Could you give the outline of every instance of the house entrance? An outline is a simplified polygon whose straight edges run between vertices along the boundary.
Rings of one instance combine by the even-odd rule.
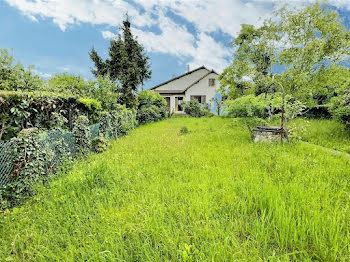
[[[183,111],[182,107],[183,97],[175,97],[175,112],[182,111]]]

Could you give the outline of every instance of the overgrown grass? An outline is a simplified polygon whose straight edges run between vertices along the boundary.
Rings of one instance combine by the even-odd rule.
[[[329,148],[346,152],[350,154],[350,132],[347,130],[345,130],[345,125],[340,123],[333,120],[327,120],[297,119],[292,121],[293,125],[305,126],[307,128],[301,138],[305,141],[308,142]]]
[[[92,156],[74,166],[69,174],[60,176],[51,183],[49,188],[40,188],[37,196],[23,206],[0,216],[0,258],[16,261],[289,261],[350,261],[350,161],[346,155],[333,155],[327,150],[305,143],[283,144],[253,144],[246,129],[232,124],[232,119],[213,118],[207,119],[176,118],[140,127],[112,144],[107,152]],[[180,130],[185,125],[189,131],[186,135],[181,135]]]

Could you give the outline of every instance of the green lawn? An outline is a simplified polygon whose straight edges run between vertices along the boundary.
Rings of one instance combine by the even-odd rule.
[[[350,261],[350,161],[347,155],[333,154],[328,150],[307,143],[279,144],[253,144],[246,129],[236,126],[231,119],[213,118],[207,119],[175,118],[161,122],[139,127],[128,135],[112,143],[109,150],[103,154],[91,156],[75,165],[69,174],[62,175],[50,183],[49,188],[40,188],[37,196],[22,207],[0,215],[0,261],[9,261],[292,261]],[[185,126],[191,131],[186,134],[180,134],[180,129]]]

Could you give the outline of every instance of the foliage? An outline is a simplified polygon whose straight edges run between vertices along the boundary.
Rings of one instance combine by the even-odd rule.
[[[166,116],[167,105],[165,100],[164,99],[160,94],[146,90],[140,92],[137,97],[138,101],[137,119],[140,124],[144,124],[150,122],[155,122],[164,119]]]
[[[31,91],[40,90],[44,86],[44,82],[35,72],[34,66],[29,66],[26,70],[20,62],[18,62],[14,65],[15,60],[13,56],[9,54],[8,49],[0,49],[0,90],[7,90],[14,91],[18,90],[27,91]]]
[[[138,124],[136,117],[136,110],[132,109],[128,109],[123,105],[118,105],[117,109],[110,112],[105,111],[100,114],[100,120],[99,118],[100,126],[100,135],[105,138],[110,138],[115,139],[121,136],[126,135],[128,131],[135,128]]]
[[[104,137],[105,138],[109,138],[109,134],[111,123],[111,116],[109,112],[105,111],[104,111],[100,113],[99,118],[100,127],[99,128],[100,136]]]
[[[138,128],[127,137],[113,142],[107,152],[91,156],[78,162],[66,174],[61,174],[51,182],[49,188],[40,187],[36,197],[19,208],[0,214],[0,257],[10,261],[83,261],[87,260],[118,261],[182,261],[184,257],[199,261],[349,261],[349,231],[350,181],[349,158],[344,155],[334,155],[328,150],[308,143],[283,144],[252,144],[247,131],[232,125],[232,118],[198,118],[180,117]],[[314,137],[318,134],[318,126],[325,126],[324,131],[328,130],[330,125],[339,124],[333,121],[317,120],[314,128]],[[179,129],[186,125],[191,131],[190,135],[179,136]]]
[[[191,116],[194,117],[200,117],[202,116],[201,111],[201,105],[197,100],[193,100],[188,102],[183,102],[182,105],[183,109],[186,114]]]
[[[127,18],[123,23],[121,30],[123,35],[123,37],[119,34],[116,39],[111,40],[109,50],[109,57],[104,61],[97,53],[93,47],[90,53],[89,52],[90,57],[94,63],[95,69],[91,71],[96,77],[101,76],[109,76],[111,80],[117,82],[121,86],[120,90],[119,103],[124,104],[129,108],[133,108],[137,106],[135,97],[138,90],[138,85],[143,85],[144,81],[151,77],[151,72],[149,63],[149,59],[146,55],[142,46],[138,42],[131,32],[131,24]]]
[[[196,100],[192,100],[188,102],[183,102],[182,105],[184,112],[188,115],[194,117],[211,117],[215,115],[210,111],[210,104],[206,103],[202,104],[200,103]]]
[[[87,97],[89,93],[89,87],[85,81],[81,76],[64,74],[57,74],[52,76],[48,82],[47,90],[51,92],[54,92],[69,95],[67,96],[80,97]]]
[[[89,121],[87,117],[82,115],[81,116],[80,115],[75,123],[73,130],[75,138],[75,144],[78,152],[82,154],[87,153],[90,148],[89,135]]]
[[[35,127],[43,129],[48,129],[53,127],[57,124],[62,128],[71,129],[73,128],[73,124],[79,115],[87,115],[93,123],[95,122],[101,106],[98,101],[91,99],[78,99],[64,95],[60,95],[56,93],[38,91],[34,92],[6,91],[0,91],[0,113],[2,122],[0,122],[0,138],[7,140],[14,136],[23,129],[28,128]],[[56,123],[58,121],[57,117],[61,118],[60,123]]]
[[[52,156],[52,152],[39,144],[39,130],[35,128],[21,130],[17,138],[14,138],[16,145],[15,149],[13,153],[15,155],[14,168],[10,177],[12,181],[0,189],[0,193],[2,200],[0,204],[0,208],[3,209],[10,208],[18,204],[23,200],[33,195],[33,185],[46,177],[48,168],[47,164]]]
[[[342,92],[337,96],[333,98],[332,99],[329,105],[330,110],[334,118],[345,124],[347,127],[349,131],[350,129],[350,86]]]
[[[292,9],[287,6],[276,11],[274,19],[266,19],[261,27],[255,28],[250,25],[243,25],[240,33],[233,43],[235,57],[231,66],[225,69],[220,77],[222,94],[227,95],[231,100],[240,96],[253,94],[257,95],[268,92],[272,84],[277,81],[283,85],[287,93],[308,107],[313,107],[326,104],[334,94],[336,87],[342,84],[344,77],[339,77],[347,70],[343,67],[349,60],[350,33],[339,17],[337,12],[318,2],[299,9]]]
[[[118,106],[119,88],[117,84],[111,81],[111,80],[108,76],[102,77],[103,76],[98,76],[95,81],[89,81],[90,93],[89,97],[91,97],[97,100],[101,103],[102,108],[105,110],[115,110]]]
[[[238,98],[234,100],[229,100],[225,101],[226,108],[228,116],[236,118],[239,117],[255,117],[264,118],[265,116],[265,111],[269,106],[268,102],[264,97],[264,96],[247,95]]]
[[[96,137],[92,140],[91,145],[92,150],[97,153],[101,153],[107,150],[107,141],[104,137],[100,136],[99,136],[97,137]]]

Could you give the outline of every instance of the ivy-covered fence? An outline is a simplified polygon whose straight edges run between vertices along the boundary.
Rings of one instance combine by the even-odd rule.
[[[10,182],[10,178],[9,177],[13,169],[14,154],[11,152],[13,152],[15,147],[16,147],[16,143],[14,141],[11,141],[7,142],[0,142],[0,187]]]
[[[17,136],[9,141],[0,143],[0,209],[4,209],[12,207],[19,204],[25,198],[29,197],[33,194],[32,189],[33,184],[39,181],[44,181],[48,178],[50,174],[54,174],[59,166],[65,161],[73,159],[90,151],[99,152],[104,151],[107,146],[107,140],[116,138],[125,135],[130,129],[134,129],[138,124],[136,117],[136,111],[123,108],[113,112],[105,112],[101,117],[100,122],[89,126],[87,116],[79,116],[72,131],[65,130],[58,128],[43,132],[36,128],[23,129]]]

